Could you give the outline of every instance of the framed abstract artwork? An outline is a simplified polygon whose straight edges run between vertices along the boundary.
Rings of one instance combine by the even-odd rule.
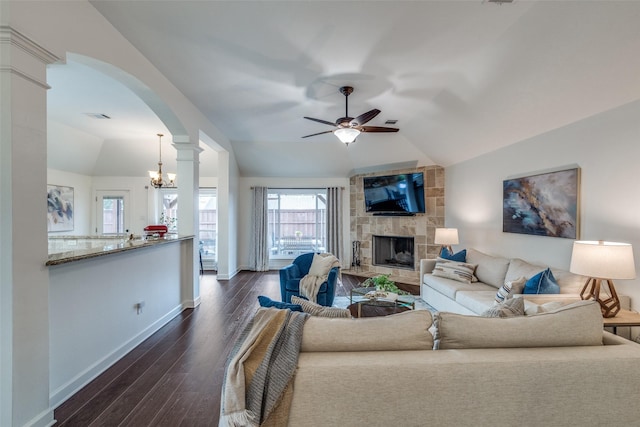
[[[575,239],[579,238],[579,200],[580,168],[564,170],[522,177],[503,181],[503,232]]]
[[[47,185],[47,226],[48,232],[71,231],[74,229],[74,188],[65,186]]]

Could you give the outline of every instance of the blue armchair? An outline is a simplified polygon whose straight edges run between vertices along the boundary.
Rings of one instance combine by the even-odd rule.
[[[314,252],[300,255],[289,265],[280,270],[280,281],[282,301],[290,304],[292,296],[300,296],[300,279],[305,276],[309,271],[313,260]],[[327,280],[320,286],[317,297],[317,303],[324,306],[332,306],[334,300],[339,270],[339,267],[335,267],[330,270]]]

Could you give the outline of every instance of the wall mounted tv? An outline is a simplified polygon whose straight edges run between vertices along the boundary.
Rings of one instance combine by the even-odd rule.
[[[363,177],[365,205],[365,210],[376,215],[387,215],[391,216],[400,215],[413,215],[417,213],[425,213],[424,180],[424,176],[422,172],[416,173],[381,176]]]

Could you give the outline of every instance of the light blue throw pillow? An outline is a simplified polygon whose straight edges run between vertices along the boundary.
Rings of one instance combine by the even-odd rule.
[[[444,259],[459,262],[466,262],[466,249],[462,250],[457,253],[454,254],[450,252],[447,248],[442,248],[441,252],[440,257]]]
[[[297,311],[302,312],[302,308],[301,305],[277,301],[275,301],[265,296],[258,296],[258,300],[261,307],[272,307],[280,309],[289,309],[293,311]]]
[[[530,278],[525,284],[523,294],[560,294],[560,287],[556,281],[550,269],[548,267],[547,269]]]

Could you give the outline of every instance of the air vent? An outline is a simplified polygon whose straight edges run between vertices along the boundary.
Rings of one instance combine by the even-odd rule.
[[[95,119],[111,119],[111,117],[105,114],[99,113],[85,113],[85,115]]]
[[[399,121],[397,120],[387,120],[385,123],[385,124],[390,125],[394,125]]]
[[[501,5],[504,3],[513,3],[514,0],[484,0],[488,3],[492,3],[496,4]]]

